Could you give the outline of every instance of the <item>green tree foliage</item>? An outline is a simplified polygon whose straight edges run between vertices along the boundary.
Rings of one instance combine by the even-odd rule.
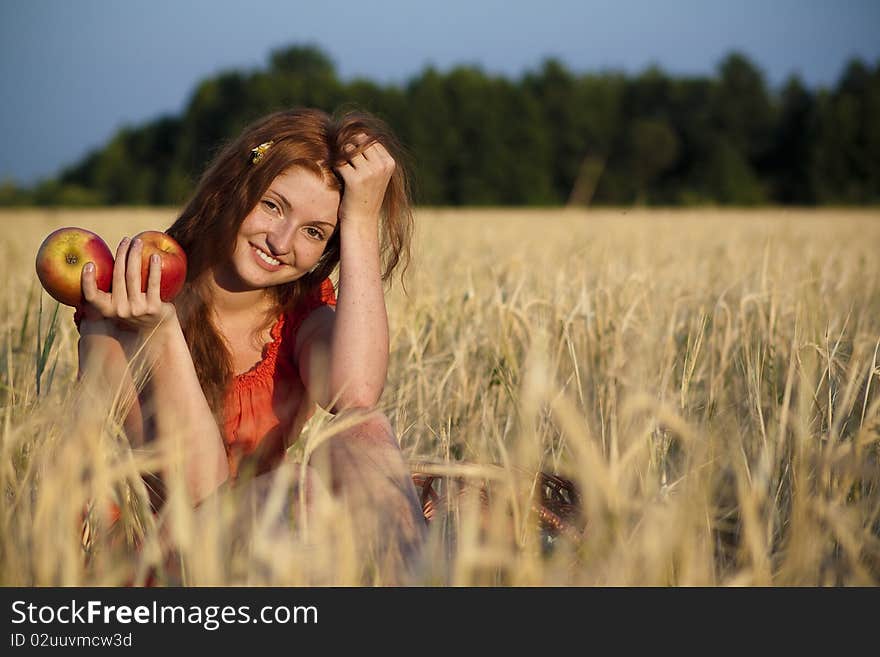
[[[215,151],[249,122],[268,112],[299,105],[331,110],[363,108],[383,117],[397,131],[412,166],[417,202],[432,205],[643,204],[880,203],[880,65],[851,60],[833,89],[809,90],[794,76],[777,91],[769,90],[760,70],[741,52],[723,58],[714,77],[671,77],[655,66],[632,78],[618,73],[577,74],[552,58],[517,79],[490,75],[476,67],[461,66],[444,73],[429,67],[403,85],[381,85],[366,79],[340,81],[331,58],[314,46],[296,46],[273,51],[265,68],[249,72],[229,71],[204,80],[195,88],[181,116],[165,116],[141,126],[121,129],[107,144],[51,179],[25,191],[8,182],[0,184],[0,205],[182,204]]]
[[[810,166],[812,143],[812,131],[815,118],[815,100],[796,75],[787,81],[782,90],[780,101],[780,117],[777,125],[775,139],[775,148],[769,163],[771,169],[775,174],[772,179],[776,186],[771,195],[783,203],[796,202],[812,202],[816,201],[814,189],[810,183]]]
[[[880,128],[877,121],[880,116],[880,61],[871,71],[862,61],[854,60],[848,64],[836,89],[818,95],[811,125],[813,132],[810,144],[809,182],[819,203],[880,203]]]
[[[679,149],[679,139],[668,123],[662,119],[638,119],[631,124],[629,135],[629,156],[631,163],[630,167],[637,187],[637,198],[641,203],[646,198],[649,186],[662,173],[667,170],[675,163]]]
[[[719,68],[720,78],[714,88],[714,93],[710,101],[710,109],[716,132],[720,135],[724,135],[732,147],[752,162],[758,163],[769,152],[774,121],[774,108],[769,97],[762,74],[743,54],[735,53],[725,58]]]

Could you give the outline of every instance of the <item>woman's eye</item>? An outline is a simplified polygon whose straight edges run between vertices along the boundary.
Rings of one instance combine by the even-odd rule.
[[[272,212],[276,212],[278,211],[278,207],[273,201],[269,200],[264,200],[263,202],[266,207]]]
[[[319,229],[312,227],[307,227],[306,231],[309,236],[315,239],[323,240],[323,233]]]

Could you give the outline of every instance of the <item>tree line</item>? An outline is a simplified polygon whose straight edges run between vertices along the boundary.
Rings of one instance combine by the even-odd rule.
[[[880,202],[880,60],[872,67],[856,58],[848,63],[833,89],[809,89],[794,75],[778,90],[769,89],[761,70],[740,52],[727,55],[713,76],[693,77],[670,76],[656,67],[632,76],[619,73],[577,74],[553,58],[516,79],[488,74],[477,67],[459,66],[444,73],[429,67],[403,85],[381,85],[366,79],[340,80],[329,56],[313,46],[296,46],[272,52],[264,70],[225,72],[199,83],[181,116],[165,116],[136,127],[122,129],[106,144],[52,178],[25,190],[8,183],[0,186],[0,205],[178,205],[184,201],[215,150],[252,120],[273,110],[305,105],[331,111],[344,107],[365,109],[384,117],[405,144],[413,171],[415,198],[422,205],[514,205],[875,204]]]

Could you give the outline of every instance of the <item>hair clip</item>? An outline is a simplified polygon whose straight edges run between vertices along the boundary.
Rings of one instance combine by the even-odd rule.
[[[263,143],[256,147],[251,150],[251,164],[255,164],[259,162],[263,157],[264,153],[274,144],[274,141],[269,141]]]

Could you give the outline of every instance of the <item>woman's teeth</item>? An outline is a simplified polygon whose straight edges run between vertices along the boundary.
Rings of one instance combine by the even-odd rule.
[[[254,249],[259,256],[267,263],[274,266],[278,266],[282,263],[280,261],[270,256],[255,246]]]

